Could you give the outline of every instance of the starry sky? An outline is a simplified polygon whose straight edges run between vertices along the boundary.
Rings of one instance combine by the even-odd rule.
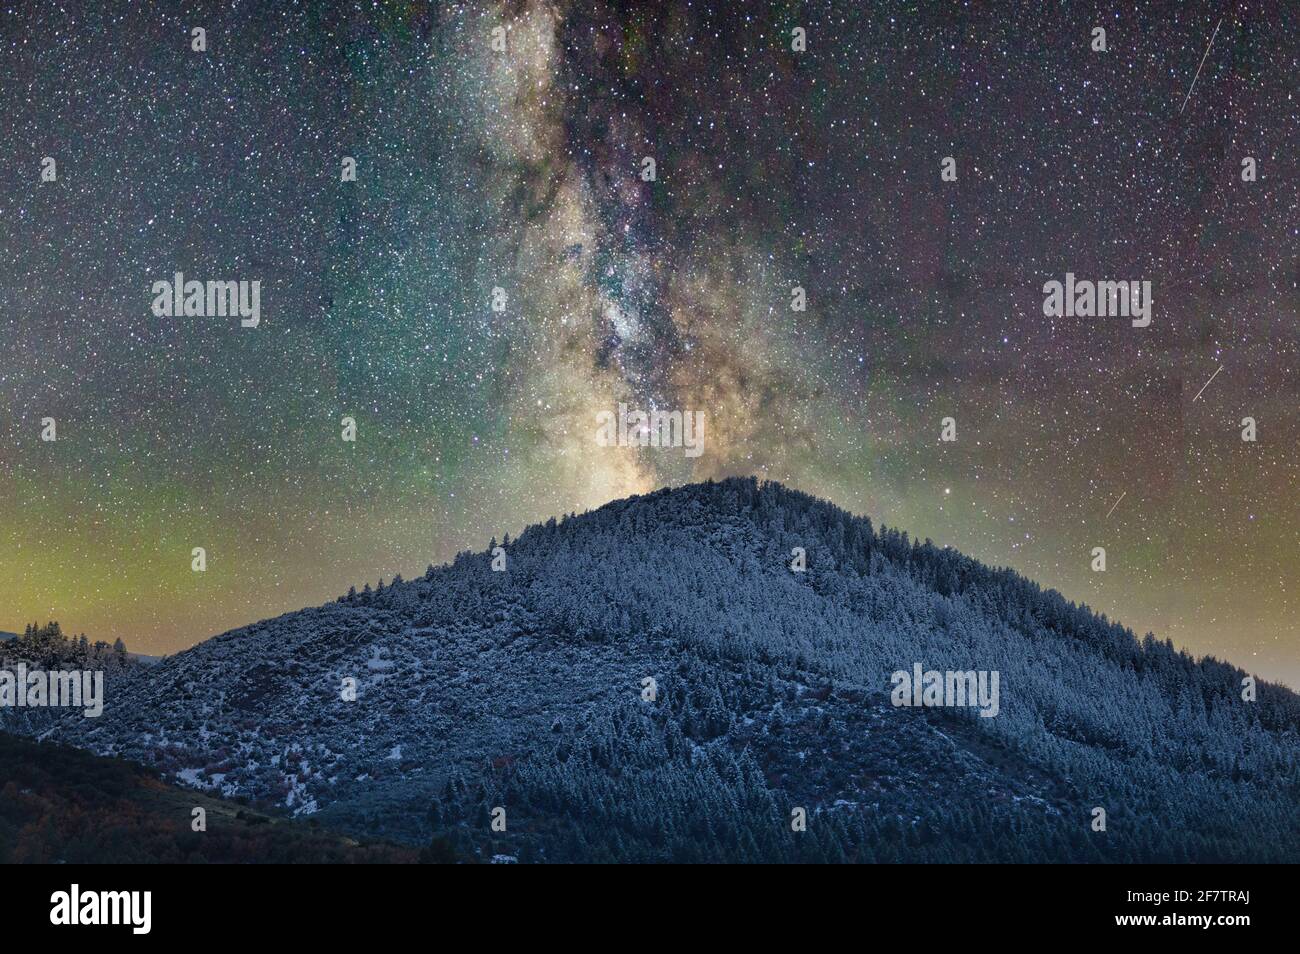
[[[111,2],[7,5],[0,14],[0,581],[0,630],[45,618],[143,652],[173,652],[224,630],[435,564],[527,524],[661,486],[741,474],[772,478],[1039,581],[1128,625],[1300,688],[1300,291],[1300,11],[1284,3],[646,3],[573,2],[130,5]],[[595,415],[618,406],[704,411],[704,453],[596,446]],[[1152,282],[1152,325],[1135,329],[1125,317],[1044,317],[1043,284],[1065,275]],[[251,330],[232,317],[155,317],[150,287],[179,271],[199,280],[261,280],[261,325]],[[1107,548],[1107,572],[1090,570],[1094,546]],[[207,549],[207,572],[191,572],[194,546]],[[356,158],[356,181],[340,181],[343,156]],[[57,419],[57,441],[41,441],[43,417]],[[357,441],[341,440],[342,417],[356,418]],[[956,420],[957,441],[940,441],[942,418]],[[1245,416],[1257,420],[1258,441],[1240,439]],[[57,181],[40,180],[45,156],[57,160]],[[192,27],[206,30],[207,51],[191,50]],[[955,158],[957,181],[941,180],[942,158]],[[806,289],[807,310],[791,310],[793,287]],[[1256,159],[1257,180],[1242,181],[1243,158]],[[793,28],[806,30],[806,50],[791,50]]]

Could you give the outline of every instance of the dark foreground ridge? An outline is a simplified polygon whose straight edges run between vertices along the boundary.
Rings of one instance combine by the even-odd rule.
[[[1264,682],[1244,701],[1242,670],[1211,658],[1198,661],[1151,637],[1144,639],[1008,570],[991,568],[773,483],[733,478],[658,492],[531,528],[505,547],[506,570],[494,572],[492,552],[465,554],[423,576],[231,631],[150,667],[130,666],[110,683],[102,718],[31,716],[24,730],[141,762],[175,781],[311,817],[360,836],[436,846],[440,856],[523,861],[1293,861],[1300,860],[1300,697]],[[982,719],[975,708],[894,707],[890,674],[919,664],[926,670],[998,671],[998,715]],[[795,547],[806,550],[807,572],[790,570]],[[795,808],[806,810],[807,831],[791,831]],[[1097,808],[1105,809],[1106,831],[1093,830]],[[504,808],[505,831],[491,827],[497,807]]]
[[[0,863],[230,863],[253,862],[290,863],[414,862],[416,853],[396,845],[364,845],[301,820],[286,820],[163,782],[141,766],[50,743],[38,744],[0,731]],[[205,831],[193,831],[195,808],[202,808]]]

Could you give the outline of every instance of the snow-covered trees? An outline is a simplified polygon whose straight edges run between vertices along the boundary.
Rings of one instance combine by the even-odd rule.
[[[993,568],[776,485],[729,479],[658,492],[530,528],[509,543],[509,571],[493,573],[491,547],[423,575],[216,637],[125,683],[102,719],[61,724],[64,739],[153,760],[171,773],[207,765],[224,749],[220,783],[236,794],[318,804],[358,833],[398,837],[464,856],[501,854],[552,860],[1293,860],[1300,855],[1299,698],[1262,682],[1255,703],[1241,700],[1241,670],[1216,660],[1197,661],[1155,638],[1139,643],[1132,632],[1008,570]],[[889,704],[889,673],[919,661],[928,669],[999,671],[1002,709],[990,720],[965,710],[896,709]],[[492,833],[476,820],[499,804],[509,806],[509,831]],[[1107,805],[1107,837],[1092,837],[1087,811]],[[807,808],[807,832],[791,832],[788,813],[794,805]],[[339,701],[344,677],[359,684],[355,702]],[[806,571],[790,571],[793,547],[806,551]],[[646,676],[658,686],[653,702],[641,698]]]

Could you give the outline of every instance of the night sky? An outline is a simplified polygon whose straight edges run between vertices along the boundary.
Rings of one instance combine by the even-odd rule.
[[[530,523],[664,485],[741,474],[775,479],[995,565],[1007,565],[1134,628],[1300,687],[1300,255],[1300,16],[1294,3],[814,3],[580,3],[187,6],[181,13],[114,3],[6,6],[0,29],[0,630],[43,619],[144,652],[173,652],[221,631],[435,564]],[[704,411],[704,453],[596,446],[596,414],[618,406]],[[195,279],[261,281],[261,325],[244,329],[237,317],[155,317],[150,286],[180,271]],[[1151,281],[1154,308],[1146,329],[1122,317],[1045,317],[1043,284],[1069,272],[1081,279]],[[207,548],[208,571],[191,572],[194,546]],[[357,159],[356,182],[340,181],[343,156]],[[1107,572],[1090,570],[1094,546],[1107,548]],[[191,27],[206,29],[207,52],[191,50]],[[956,419],[957,441],[940,441],[942,418]],[[343,416],[356,418],[356,443],[341,440]],[[44,417],[57,419],[57,441],[41,441]],[[956,182],[941,181],[942,158],[956,159]],[[57,181],[42,182],[42,158],[56,159]],[[791,310],[793,287],[806,289],[807,311]],[[793,28],[806,29],[807,51],[791,51]],[[1257,420],[1257,441],[1240,439],[1246,416]],[[1257,180],[1242,181],[1243,158],[1256,159]],[[1105,27],[1107,52],[1092,50],[1095,26]],[[642,181],[643,158],[655,159],[656,181]]]

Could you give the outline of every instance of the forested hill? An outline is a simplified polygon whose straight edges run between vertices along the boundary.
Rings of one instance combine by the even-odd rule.
[[[219,636],[119,681],[100,719],[62,718],[52,733],[64,741],[137,759],[187,784],[285,806],[361,834],[448,846],[448,854],[533,860],[1300,860],[1300,698],[1265,682],[1243,699],[1245,673],[1225,662],[1193,659],[1165,642],[1145,639],[1007,570],[993,569],[776,484],[734,479],[667,490],[531,528],[498,551],[461,554],[452,564]],[[983,718],[975,707],[895,706],[891,673],[925,669],[998,673],[998,714]],[[806,832],[791,830],[796,808],[807,814]],[[494,808],[504,808],[505,831],[491,828]],[[795,572],[796,547],[805,551],[806,570]]]
[[[302,821],[277,818],[160,782],[143,768],[124,761],[100,757],[63,746],[33,743],[0,731],[0,863],[83,864],[108,863],[402,863],[415,861],[418,854],[405,847],[384,844],[364,845]],[[202,830],[196,831],[196,809],[202,809]]]

